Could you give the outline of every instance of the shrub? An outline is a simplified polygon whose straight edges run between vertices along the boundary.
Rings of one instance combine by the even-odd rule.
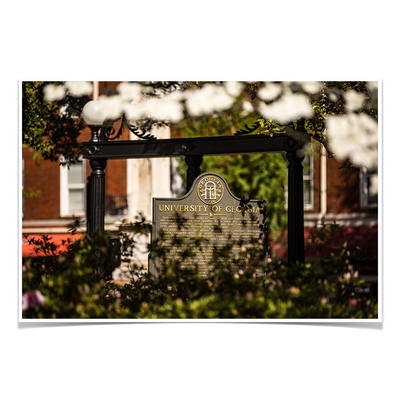
[[[85,235],[75,243],[69,242],[68,250],[56,255],[57,250],[46,237],[33,244],[42,250],[47,249],[47,257],[25,259],[23,265],[23,299],[37,299],[30,302],[24,302],[23,318],[155,318],[159,319],[184,318],[283,318],[287,319],[310,318],[378,318],[377,297],[368,284],[358,278],[358,271],[353,262],[352,250],[345,243],[333,249],[329,256],[323,257],[313,265],[299,263],[288,265],[265,258],[263,245],[256,240],[249,243],[231,241],[223,247],[214,250],[211,270],[206,277],[199,275],[193,260],[193,269],[181,268],[182,261],[195,258],[195,249],[202,244],[202,238],[194,238],[195,247],[182,243],[181,260],[168,260],[165,256],[167,251],[162,240],[156,240],[149,246],[152,256],[161,258],[163,267],[157,277],[149,276],[143,266],[131,260],[140,234],[148,235],[151,227],[139,216],[136,222],[121,226],[119,234],[121,245],[118,259],[124,262],[130,262],[131,282],[122,286],[112,281],[109,276],[115,260],[110,251],[112,238],[106,233],[92,237]],[[239,246],[240,252],[234,256],[233,246]],[[321,234],[315,233],[314,242],[321,239]],[[332,232],[338,228],[330,227]],[[329,229],[325,225],[321,230]]]

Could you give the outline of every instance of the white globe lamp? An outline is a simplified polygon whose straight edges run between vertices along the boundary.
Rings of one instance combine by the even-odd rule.
[[[103,110],[101,102],[96,100],[92,100],[94,101],[89,101],[83,108],[82,112],[82,116],[86,123],[90,126],[98,126],[96,127],[102,126],[103,123],[105,119],[105,113]]]
[[[89,142],[99,142],[100,140],[99,135],[99,131],[105,119],[105,114],[101,102],[96,100],[87,102],[82,111],[82,116],[85,121],[91,129],[92,136]]]

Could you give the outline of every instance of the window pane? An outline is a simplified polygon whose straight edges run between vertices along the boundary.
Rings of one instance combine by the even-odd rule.
[[[311,186],[309,181],[304,181],[303,191],[304,195],[304,205],[308,205],[311,204]]]
[[[311,163],[311,159],[310,155],[305,155],[305,157],[302,164],[303,164],[303,176],[307,177],[311,177],[311,167],[312,169]]]
[[[84,194],[84,189],[70,189],[69,192],[69,211],[72,212],[83,212],[85,211]]]
[[[69,184],[78,184],[85,183],[84,178],[84,173],[83,162],[81,161],[76,164],[72,165],[71,165],[68,171],[68,180]]]
[[[371,179],[372,173],[368,171],[367,174],[367,181],[368,199],[368,204],[370,205],[377,204],[378,200],[378,194],[371,194]]]

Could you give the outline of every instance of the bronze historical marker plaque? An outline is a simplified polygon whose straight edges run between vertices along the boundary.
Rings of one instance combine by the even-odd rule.
[[[267,235],[265,220],[266,201],[257,200],[242,201],[231,193],[226,182],[221,176],[214,173],[206,173],[199,176],[194,182],[189,192],[183,198],[153,198],[153,226],[152,239],[158,238],[161,230],[165,231],[166,239],[165,245],[168,249],[167,258],[172,259],[180,259],[179,248],[172,246],[172,240],[175,235],[180,238],[188,240],[201,236],[209,240],[203,244],[203,251],[198,251],[195,257],[182,264],[182,268],[193,268],[194,263],[198,264],[200,273],[205,276],[211,267],[210,262],[214,249],[225,245],[229,239],[246,241],[252,238],[263,239],[266,249]],[[161,266],[157,260],[150,260],[149,269],[150,274],[156,274]],[[177,215],[184,218],[184,222],[178,226]]]

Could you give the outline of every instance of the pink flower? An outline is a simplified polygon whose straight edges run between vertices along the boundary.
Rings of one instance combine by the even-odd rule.
[[[35,300],[36,304],[39,304],[44,305],[46,303],[45,298],[41,293],[39,290],[36,290],[33,295]]]
[[[27,293],[22,296],[22,310],[25,311],[29,308],[29,293]]]
[[[25,293],[22,297],[22,310],[25,311],[29,308],[31,307],[35,307],[38,303],[42,305],[46,303],[45,298],[38,289],[34,292],[29,292]]]
[[[251,301],[253,297],[252,293],[249,291],[245,294],[247,295],[245,296],[248,301]]]
[[[357,304],[357,300],[353,299],[354,300],[350,300],[349,304],[352,308],[353,307]]]

